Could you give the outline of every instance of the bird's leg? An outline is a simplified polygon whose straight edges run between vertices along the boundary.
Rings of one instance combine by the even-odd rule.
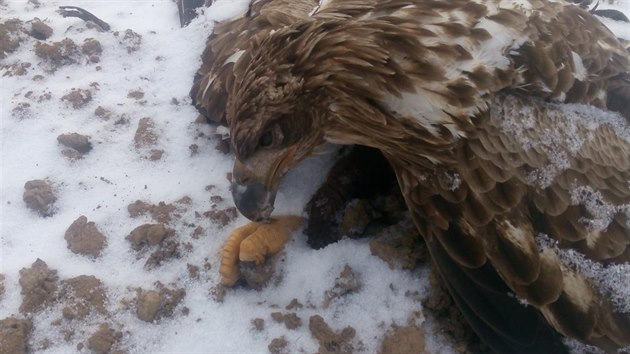
[[[268,223],[260,223],[252,222],[234,230],[223,245],[220,270],[222,284],[226,286],[233,286],[240,279],[239,262],[253,262],[257,265],[262,264],[266,258],[280,251],[289,240],[292,233],[298,229],[303,223],[304,219],[299,216],[289,215],[287,216],[278,216],[274,218]]]

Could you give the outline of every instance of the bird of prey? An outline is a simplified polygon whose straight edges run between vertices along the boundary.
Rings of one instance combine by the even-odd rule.
[[[568,336],[610,352],[630,346],[630,310],[614,299],[585,268],[617,267],[628,272],[630,249],[630,56],[618,39],[592,14],[564,0],[254,0],[245,16],[218,24],[209,39],[191,93],[195,105],[208,119],[227,123],[236,160],[233,171],[233,198],[241,214],[257,223],[270,222],[279,182],[288,170],[327,143],[364,145],[380,150],[394,171],[411,216],[453,298],[476,333],[497,353],[566,353],[562,338]],[[592,115],[584,115],[587,106],[593,106]]]

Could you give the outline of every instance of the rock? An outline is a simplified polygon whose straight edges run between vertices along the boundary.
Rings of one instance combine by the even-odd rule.
[[[106,245],[106,238],[97,228],[94,222],[88,222],[86,216],[81,216],[73,222],[67,230],[64,237],[68,244],[68,248],[74,253],[94,257],[98,257],[103,249]]]
[[[379,354],[417,353],[425,353],[425,348],[424,335],[422,330],[418,327],[414,325],[403,327],[394,326],[394,328],[385,335]]]
[[[21,319],[14,317],[11,317],[0,320],[0,354],[23,354],[28,352],[28,340],[32,327],[32,322],[28,319]]]
[[[335,333],[328,325],[321,316],[315,315],[310,317],[309,322],[309,329],[314,338],[319,342],[319,348],[317,354],[327,354],[331,353],[342,354],[352,354],[354,349],[352,344],[352,340],[357,332],[353,328],[349,326],[345,328],[339,333]]]
[[[31,28],[29,34],[33,37],[39,40],[45,40],[49,38],[53,33],[53,29],[49,26],[43,23],[40,19],[36,18],[30,22]]]
[[[40,310],[55,299],[58,286],[57,285],[58,280],[57,271],[49,269],[46,263],[40,259],[37,259],[30,268],[22,268],[19,272],[20,276],[19,283],[22,289],[21,293],[23,297],[22,303],[19,308],[20,313],[32,313]]]
[[[57,137],[57,141],[61,144],[65,146],[73,149],[82,154],[88,153],[92,149],[92,145],[89,140],[90,137],[76,133],[68,133],[66,134],[62,134]]]
[[[27,207],[37,212],[42,216],[46,217],[54,215],[55,211],[54,207],[54,203],[57,199],[54,193],[50,183],[45,180],[32,180],[25,183],[23,196],[23,200],[26,204]]]

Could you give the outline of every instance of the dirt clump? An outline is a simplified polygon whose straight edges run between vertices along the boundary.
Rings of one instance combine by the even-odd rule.
[[[226,226],[232,221],[238,217],[238,213],[236,207],[229,207],[225,209],[205,211],[203,215],[211,220],[215,223],[222,227]]]
[[[84,318],[93,311],[103,315],[107,314],[106,304],[107,300],[103,284],[99,279],[93,276],[81,275],[76,277],[62,281],[62,284],[59,297],[70,302],[62,311],[64,318],[71,320],[76,318],[80,319]]]
[[[344,296],[350,293],[358,291],[362,285],[358,274],[354,272],[350,266],[346,264],[343,270],[335,280],[333,288],[325,292],[324,301],[322,305],[323,308],[328,308],[332,302],[336,299]]]
[[[5,285],[4,287],[5,275],[1,273],[0,274],[0,301],[2,300],[5,292]]]
[[[264,330],[265,323],[264,319],[260,318],[256,318],[251,321],[251,322],[255,330],[260,332],[260,331]]]
[[[30,62],[22,62],[18,61],[9,65],[0,65],[0,69],[4,69],[5,71],[6,72],[2,75],[5,76],[11,77],[14,76],[23,76],[27,74],[28,70],[32,65]]]
[[[79,63],[82,54],[78,46],[70,38],[66,38],[61,41],[50,44],[42,42],[37,42],[35,45],[35,54],[43,60],[42,65],[46,71],[53,73],[62,66]]]
[[[138,200],[128,205],[127,209],[131,217],[136,217],[144,214],[149,213],[153,219],[160,223],[169,223],[173,217],[178,218],[182,217],[178,214],[173,212],[177,210],[176,206],[172,204],[167,204],[161,200],[157,205],[148,203],[143,201]]]
[[[136,313],[138,318],[146,322],[153,322],[162,318],[169,317],[173,315],[175,307],[180,303],[186,294],[185,289],[169,289],[159,282],[156,284],[157,290],[149,290],[137,289],[136,307]]]
[[[142,36],[130,29],[126,29],[122,37],[119,31],[114,32],[113,35],[119,39],[119,43],[125,47],[129,53],[136,51],[140,48],[142,41]]]
[[[56,299],[59,278],[56,270],[49,269],[45,262],[38,258],[32,265],[31,268],[22,268],[19,272],[20,275],[19,282],[23,299],[19,309],[20,313],[32,313],[38,311]]]
[[[285,309],[290,310],[295,309],[299,309],[303,308],[303,305],[295,298],[291,300],[291,301],[285,308]]]
[[[138,89],[139,90],[134,90],[130,91],[127,95],[128,98],[132,98],[138,100],[140,100],[145,97],[143,96],[145,95],[144,92]]]
[[[105,120],[109,120],[112,116],[113,115],[112,111],[101,106],[99,106],[95,109],[94,114],[95,116],[101,119]]]
[[[0,354],[23,354],[28,352],[28,341],[32,328],[32,321],[28,319],[21,319],[14,317],[9,317],[4,319],[0,320]]]
[[[181,258],[180,243],[172,239],[168,239],[161,243],[159,248],[151,254],[145,263],[145,269],[149,270],[157,267],[163,264],[164,262],[174,258]]]
[[[335,333],[324,320],[320,315],[315,315],[310,317],[309,322],[309,329],[312,335],[320,344],[317,354],[330,354],[334,353],[341,354],[352,354],[354,349],[352,344],[352,340],[355,336],[356,332],[354,328],[350,326],[346,327],[339,333]]]
[[[268,349],[270,353],[275,354],[288,354],[287,347],[289,343],[288,342],[284,337],[279,337],[273,339],[268,346]]]
[[[418,326],[413,325],[402,327],[394,326],[385,336],[379,354],[415,353],[425,353],[425,348],[424,335],[422,330]]]
[[[35,17],[30,23],[30,29],[29,34],[36,39],[41,40],[45,40],[49,38],[53,33],[53,29],[49,26],[44,23],[39,19]]]
[[[22,21],[16,18],[12,18],[0,23],[0,59],[4,59],[6,55],[16,51],[22,41],[26,38],[24,29]]]
[[[42,216],[47,217],[54,215],[55,212],[54,203],[57,199],[49,182],[45,180],[32,180],[26,182],[24,187],[23,200],[28,208],[37,212]]]
[[[112,350],[115,345],[122,337],[122,333],[114,330],[106,323],[99,324],[98,330],[89,337],[87,347],[92,350],[96,354],[103,354],[112,353]]]
[[[301,326],[302,322],[301,318],[297,316],[297,314],[292,312],[284,314],[280,312],[272,312],[271,316],[276,322],[280,323],[284,323],[287,329],[293,330]]]
[[[249,288],[257,290],[262,290],[271,282],[278,285],[282,279],[282,274],[275,271],[279,263],[281,263],[285,256],[285,252],[279,252],[266,258],[262,264],[255,264],[255,262],[248,262],[240,261],[238,266],[242,279]]]
[[[96,63],[100,62],[100,57],[103,51],[101,44],[99,41],[93,38],[88,38],[84,40],[81,49],[82,53],[87,56],[92,63]]]
[[[131,242],[132,248],[136,251],[140,251],[147,247],[158,246],[168,235],[174,235],[175,231],[167,228],[161,223],[157,224],[144,224],[134,229],[126,238],[127,240]]]
[[[149,149],[157,145],[159,137],[156,131],[155,124],[153,120],[149,117],[144,117],[139,120],[137,128],[134,137],[134,145],[137,150],[150,150],[148,155],[145,157],[153,161],[160,159],[163,151],[158,149]]]
[[[68,93],[60,98],[61,100],[66,102],[70,104],[73,109],[79,109],[83,107],[92,101],[92,95],[91,91],[84,89],[73,89]]]
[[[73,222],[67,230],[64,237],[67,241],[68,247],[73,253],[88,256],[99,257],[101,252],[107,244],[106,238],[97,228],[94,222],[88,222],[86,216],[81,216]]]
[[[414,225],[410,222],[401,222],[401,223],[383,228],[375,238],[371,239],[369,243],[371,254],[386,262],[392,269],[400,268],[405,269],[412,270],[419,264],[426,262],[428,258],[428,251],[426,245]]]
[[[76,133],[68,133],[66,134],[62,134],[57,137],[57,141],[61,144],[77,152],[79,157],[81,157],[85,154],[92,150],[92,145],[90,141],[88,136],[83,135]]]

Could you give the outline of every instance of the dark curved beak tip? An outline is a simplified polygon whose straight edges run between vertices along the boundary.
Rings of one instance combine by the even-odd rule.
[[[273,197],[265,186],[262,183],[256,182],[245,185],[241,185],[234,182],[231,187],[233,199],[236,206],[240,213],[250,220],[257,222],[263,222],[269,219],[271,212],[273,209]]]

